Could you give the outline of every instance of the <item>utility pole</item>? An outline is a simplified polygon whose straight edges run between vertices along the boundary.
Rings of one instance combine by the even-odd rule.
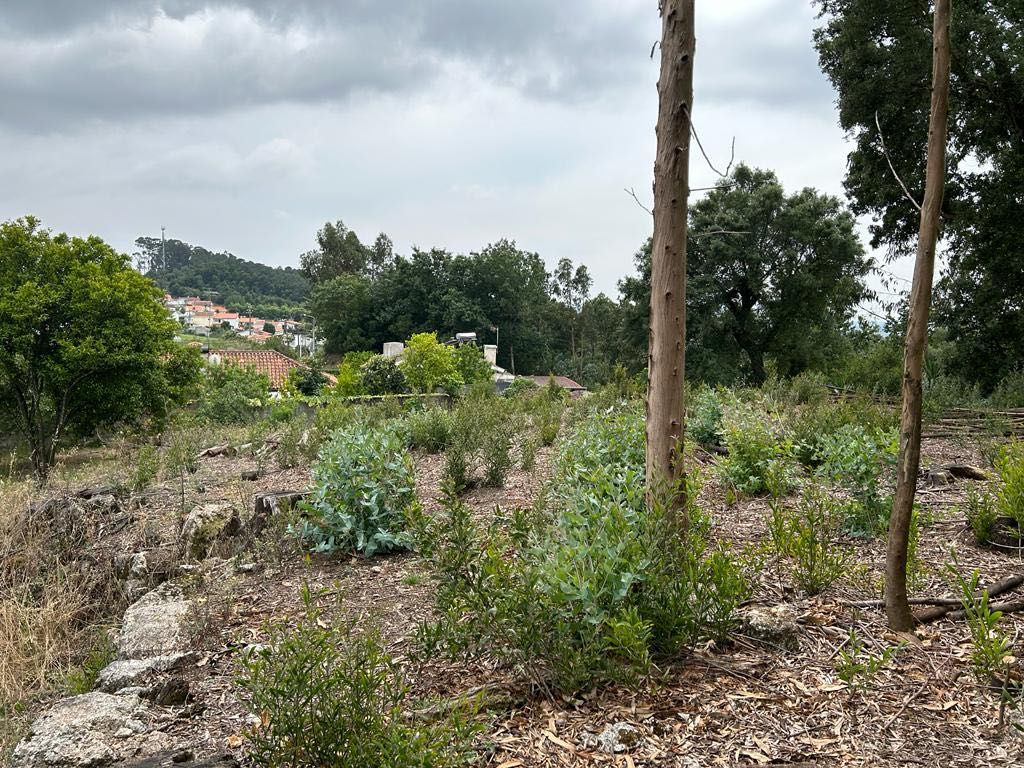
[[[161,242],[162,264],[162,268],[166,271],[167,266],[166,253],[165,226],[161,226]]]

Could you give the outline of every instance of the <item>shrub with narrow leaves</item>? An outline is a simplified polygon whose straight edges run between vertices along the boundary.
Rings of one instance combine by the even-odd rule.
[[[308,588],[303,590],[305,612],[296,627],[284,623],[271,626],[269,643],[242,658],[238,682],[258,723],[245,732],[250,760],[262,768],[292,768],[311,765],[320,768],[363,768],[367,766],[387,766],[391,768],[440,768],[464,765],[472,759],[471,738],[481,728],[474,722],[475,708],[470,701],[457,702],[448,712],[428,723],[410,721],[405,715],[414,704],[399,665],[388,653],[378,632],[355,632],[353,625],[333,621],[316,608]]]

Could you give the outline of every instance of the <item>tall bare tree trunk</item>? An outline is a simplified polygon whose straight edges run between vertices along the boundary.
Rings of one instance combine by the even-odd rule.
[[[945,161],[950,69],[950,36],[951,0],[936,0],[933,37],[933,67],[925,193],[921,211],[920,226],[906,337],[896,494],[889,526],[885,589],[886,611],[889,627],[903,632],[912,628],[913,618],[907,598],[906,573],[909,535],[920,457],[922,401],[922,368],[927,345],[927,331],[931,299],[934,262],[946,172]]]
[[[646,432],[646,477],[649,494],[671,489],[670,508],[685,516],[685,489],[682,450],[685,423],[684,410],[686,256],[693,65],[695,46],[694,19],[694,0],[662,0],[661,70],[658,84],[659,110],[657,125],[657,152],[654,170],[654,229],[652,255],[649,357]]]

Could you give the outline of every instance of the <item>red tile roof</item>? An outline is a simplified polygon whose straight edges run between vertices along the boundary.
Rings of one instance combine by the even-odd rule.
[[[218,350],[211,352],[211,357],[218,356],[222,362],[229,362],[251,368],[267,375],[270,380],[272,389],[279,390],[285,383],[289,372],[295,368],[302,368],[307,367],[275,350]]]
[[[553,377],[556,385],[565,389],[572,391],[582,391],[586,389],[584,386],[565,376],[535,375],[531,377],[538,386],[547,386]]]

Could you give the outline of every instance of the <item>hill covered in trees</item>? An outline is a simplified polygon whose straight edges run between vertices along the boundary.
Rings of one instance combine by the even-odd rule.
[[[309,286],[302,272],[290,267],[273,267],[239,258],[229,253],[214,253],[202,247],[172,239],[163,244],[159,238],[140,237],[135,241],[138,250],[135,256],[144,272],[166,291],[176,296],[196,296],[215,299],[230,309],[273,319],[296,316],[302,312]]]

